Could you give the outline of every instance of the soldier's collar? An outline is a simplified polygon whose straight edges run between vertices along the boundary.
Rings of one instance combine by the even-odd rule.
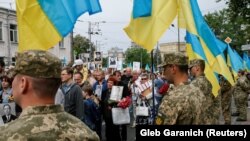
[[[188,82],[182,82],[178,85],[173,87],[176,88],[177,88],[181,86],[190,84],[190,82],[186,81]]]
[[[27,116],[35,115],[40,114],[38,115],[44,114],[55,113],[62,112],[64,111],[64,107],[63,109],[62,105],[46,105],[42,106],[29,106],[24,109],[21,114],[20,117]]]

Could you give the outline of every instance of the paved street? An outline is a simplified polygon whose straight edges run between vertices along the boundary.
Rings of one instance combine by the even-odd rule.
[[[232,115],[232,125],[250,125],[250,100],[248,100],[248,106],[247,110],[248,114],[248,118],[247,121],[244,122],[240,122],[236,121],[237,116],[236,118],[236,116],[233,117]],[[235,110],[235,107],[233,102],[232,104],[232,112],[236,111]],[[223,124],[222,117],[221,115],[220,125],[221,124]]]

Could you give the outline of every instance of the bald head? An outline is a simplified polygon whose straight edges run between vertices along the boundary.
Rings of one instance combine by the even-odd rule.
[[[127,67],[126,70],[126,76],[131,76],[131,72],[132,72],[131,68]]]

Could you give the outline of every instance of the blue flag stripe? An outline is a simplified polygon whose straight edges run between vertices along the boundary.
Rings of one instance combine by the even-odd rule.
[[[152,10],[152,0],[134,0],[133,7],[133,18],[135,19],[141,17],[146,17],[151,16]]]
[[[78,17],[82,14],[89,11],[90,9],[90,12],[100,12],[98,11],[102,8],[97,7],[100,6],[99,1],[100,0],[38,0],[39,3],[44,12],[47,16],[48,18],[57,30],[59,34],[63,37],[64,37],[72,30],[75,23]],[[98,2],[98,4],[94,4],[94,2]],[[90,7],[90,6],[94,6],[95,7]]]
[[[216,38],[214,34],[209,27],[203,18],[203,17],[200,11],[199,7],[197,3],[197,0],[190,0],[191,7],[193,15],[195,21],[195,25],[198,33],[199,35],[204,41],[211,52],[214,56],[214,57],[220,54],[221,54],[221,50],[218,47],[216,42]]]

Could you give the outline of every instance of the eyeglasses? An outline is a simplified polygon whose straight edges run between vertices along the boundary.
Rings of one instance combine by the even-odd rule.
[[[147,80],[147,78],[143,78],[140,80]]]

